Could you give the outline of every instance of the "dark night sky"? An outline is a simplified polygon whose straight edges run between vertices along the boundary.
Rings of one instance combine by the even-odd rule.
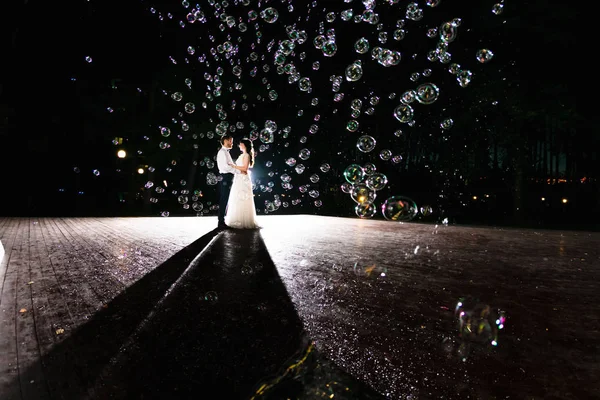
[[[158,88],[171,92],[182,88],[181,79],[189,76],[198,82],[198,95],[204,94],[201,66],[179,64],[180,70],[174,70],[167,56],[182,60],[187,45],[194,44],[201,54],[203,44],[210,44],[206,38],[207,30],[216,31],[214,16],[209,24],[179,28],[175,22],[183,17],[181,2],[164,0],[159,2],[77,1],[51,3],[33,0],[22,5],[10,24],[17,38],[7,52],[10,75],[3,83],[3,102],[15,110],[12,127],[14,134],[2,137],[1,154],[21,154],[18,161],[3,159],[3,170],[11,170],[5,186],[17,192],[53,191],[67,179],[74,165],[87,168],[113,158],[114,148],[106,131],[120,127],[120,121],[140,119],[139,126],[151,126],[177,116],[165,114],[150,121],[141,119],[132,104],[147,104],[147,96],[130,94],[137,87],[150,92],[153,77],[157,78]],[[493,2],[453,2],[442,0],[441,4],[433,9],[421,4],[426,16],[419,24],[424,26],[457,17],[464,19],[455,45],[451,43],[451,52],[459,63],[469,57],[470,68],[477,77],[471,85],[485,89],[497,80],[506,79],[506,84],[518,82],[516,92],[533,103],[540,94],[540,88],[560,82],[566,87],[566,95],[555,101],[574,105],[574,66],[569,61],[569,54],[574,51],[574,35],[569,33],[577,14],[567,2],[550,5],[543,1],[506,2],[502,16],[490,16]],[[302,107],[310,115],[309,99],[319,95],[319,85],[327,85],[330,92],[329,75],[344,73],[340,68],[358,57],[350,48],[357,37],[355,23],[335,24],[339,53],[330,59],[319,57],[312,45],[316,21],[299,26],[307,31],[309,39],[302,49],[307,52],[307,65],[318,59],[321,63],[320,74],[309,75],[310,68],[302,67],[302,75],[312,76],[315,93],[302,97],[287,84],[276,84],[278,78],[273,67],[268,78],[281,94],[275,110],[295,124],[295,110]],[[365,65],[365,76],[372,77],[357,84],[355,90],[363,92],[396,84],[398,74],[403,76],[406,84],[409,73],[432,65],[426,61],[413,64],[410,71],[403,67],[404,60],[397,68],[383,69],[373,63]],[[473,99],[456,85],[447,85],[446,92],[452,101],[433,105],[429,110],[431,117],[445,112],[466,113]],[[422,54],[433,47],[432,39],[407,37],[400,45],[391,38],[384,47],[398,47],[405,54]],[[259,104],[247,113],[232,114],[234,118],[262,121],[273,113],[273,104]],[[338,127],[348,118],[345,112],[335,116],[331,114],[332,104],[322,103],[323,129]],[[492,48],[496,56],[492,63],[481,66],[472,61],[474,50],[483,47]],[[322,161],[337,145],[337,139],[309,143]],[[349,4],[338,1],[321,1],[317,11],[324,7],[336,11],[348,8],[363,9],[362,3],[356,0]],[[126,97],[130,99],[124,116],[106,115],[98,112],[108,104],[116,105]],[[271,38],[281,39],[282,26],[262,24],[263,47]],[[147,11],[151,6],[165,14],[170,11],[176,16],[172,21],[161,21]],[[397,124],[386,127],[384,118],[363,125],[375,129],[398,129]],[[305,14],[305,2],[295,2],[296,15]],[[110,90],[110,85],[113,78],[120,78],[119,91]],[[446,74],[434,75],[438,84],[453,78]],[[287,14],[282,12],[279,23],[292,22]],[[260,9],[253,0],[252,7],[242,7],[241,16],[249,9]],[[283,7],[280,2],[270,1],[269,6]],[[476,79],[482,76],[490,79],[484,84]],[[266,61],[272,65],[272,53],[268,53]],[[92,64],[84,62],[87,55],[93,58]],[[511,98],[498,98],[502,103],[510,102]],[[197,112],[194,118],[210,118]],[[244,58],[248,52],[242,48],[240,55]],[[286,157],[286,150],[280,150],[280,157]],[[376,46],[376,38],[372,36],[371,45]],[[495,85],[496,94],[502,85]],[[406,89],[397,88],[398,95]]]

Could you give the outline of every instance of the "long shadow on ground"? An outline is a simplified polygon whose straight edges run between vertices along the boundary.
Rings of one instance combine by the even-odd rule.
[[[44,367],[53,399],[143,399],[166,398],[189,399],[309,399],[334,396],[338,399],[378,399],[382,397],[338,368],[319,354],[304,333],[302,324],[263,242],[259,231],[225,231],[219,234],[204,253],[196,257],[214,235],[214,231],[174,256],[112,302],[91,321],[58,346],[44,360]]]
[[[217,236],[219,231],[215,230],[208,233],[177,253],[113,299],[106,307],[95,314],[87,323],[76,330],[66,339],[58,344],[40,360],[47,383],[47,393],[35,393],[36,398],[71,399],[78,399],[86,396],[90,385],[95,382],[105,364],[117,353],[124,342],[151,311],[169,288],[182,274],[191,261]],[[0,400],[29,398],[27,386],[37,377],[38,366],[34,366],[26,371],[20,371],[20,381],[15,381],[8,393],[0,393]]]
[[[262,240],[259,231],[224,231],[203,257],[192,264],[187,274],[136,333],[133,341],[105,371],[102,386],[95,389],[97,398],[118,398],[239,399],[314,398],[317,393],[335,393],[338,398],[379,398],[374,393],[320,357],[304,333],[302,324]],[[341,382],[333,388],[332,381]]]

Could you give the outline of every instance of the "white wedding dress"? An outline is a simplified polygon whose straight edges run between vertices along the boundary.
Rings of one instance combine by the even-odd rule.
[[[259,228],[256,218],[256,210],[254,202],[254,196],[252,188],[251,173],[249,169],[247,174],[235,174],[228,201],[227,212],[225,218],[225,223],[232,228],[241,229],[254,229]],[[244,154],[241,154],[236,161],[237,166],[243,165],[243,158]]]

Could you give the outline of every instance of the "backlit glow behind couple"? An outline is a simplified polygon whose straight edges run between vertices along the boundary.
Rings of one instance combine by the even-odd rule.
[[[260,228],[256,220],[256,211],[252,187],[251,170],[254,164],[254,151],[251,140],[243,139],[238,143],[241,153],[234,164],[229,151],[233,146],[233,138],[225,134],[221,139],[221,148],[217,154],[217,165],[221,179],[219,183],[219,203],[218,228],[253,229]]]

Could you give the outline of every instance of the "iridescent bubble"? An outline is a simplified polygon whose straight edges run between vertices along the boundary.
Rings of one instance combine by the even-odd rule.
[[[161,127],[160,130],[161,135],[164,137],[169,137],[171,133],[170,129],[167,127]]]
[[[309,78],[307,77],[305,77],[300,79],[298,84],[300,90],[305,92],[309,90],[311,87],[311,82]]]
[[[481,49],[477,51],[476,55],[476,59],[481,63],[486,63],[490,61],[493,57],[494,55],[492,51],[488,49]]]
[[[295,47],[295,43],[289,40],[283,40],[279,45],[279,49],[283,54],[287,56],[291,54]]]
[[[377,168],[376,167],[373,163],[367,163],[363,165],[363,168],[367,176],[372,174],[376,172]]]
[[[362,77],[363,73],[362,64],[360,60],[357,60],[348,66],[345,71],[345,75],[347,80],[350,81],[357,81]]]
[[[276,22],[279,16],[279,15],[278,11],[274,8],[273,7],[269,7],[261,11],[260,15],[263,20],[268,23],[272,23]]]
[[[176,92],[171,95],[171,98],[176,101],[181,101],[183,97],[181,93],[180,92]]]
[[[355,212],[358,217],[363,218],[372,218],[376,213],[377,209],[374,203],[370,201],[366,201],[361,203],[360,203],[355,206]]]
[[[203,298],[201,296],[201,300],[203,300],[209,303],[216,303],[218,300],[218,296],[216,292],[212,291],[207,291]]]
[[[375,191],[382,190],[387,185],[388,181],[388,180],[385,174],[375,172],[371,174],[367,177],[366,182],[365,182],[368,188]]]
[[[360,204],[367,202],[373,202],[376,197],[376,193],[368,188],[365,184],[358,183],[353,185],[350,194],[352,199],[356,202]]]
[[[352,9],[349,9],[342,11],[340,16],[343,21],[349,21],[353,16],[353,11]]]
[[[446,130],[450,129],[453,125],[454,121],[450,118],[446,118],[448,119],[444,119],[440,124],[440,127],[445,130]]]
[[[395,221],[406,222],[412,220],[418,213],[418,208],[415,202],[411,198],[400,196],[392,196],[385,201],[382,205],[382,213],[385,219]]]
[[[431,104],[435,102],[439,97],[439,88],[435,84],[431,83],[425,83],[418,86],[416,90],[416,98],[419,103],[424,104]]]
[[[360,110],[362,106],[362,100],[360,99],[353,99],[351,103],[351,109],[356,110]]]
[[[387,149],[382,149],[379,155],[381,159],[385,161],[389,160],[392,156],[392,154],[391,150]]]
[[[468,86],[471,81],[472,77],[472,72],[468,70],[461,70],[457,75],[457,80],[459,84],[459,86],[464,87]]]
[[[347,130],[351,132],[355,132],[359,128],[359,124],[358,121],[354,120],[351,120],[347,123],[346,128]]]
[[[360,165],[356,164],[350,164],[343,172],[344,177],[349,184],[355,184],[362,181],[365,175],[365,173],[363,169]]]
[[[420,212],[425,218],[433,213],[433,208],[429,205],[425,205],[420,208]]]
[[[403,123],[407,123],[413,120],[414,112],[411,106],[406,104],[400,104],[394,111],[394,117],[399,121]]]
[[[195,111],[195,104],[190,102],[189,102],[185,104],[184,109],[186,113],[191,114]]]
[[[461,339],[466,341],[497,346],[499,331],[505,327],[506,319],[506,314],[503,310],[496,309],[471,297],[459,299],[455,308],[455,315],[457,319],[458,331],[458,335]]]
[[[372,136],[368,135],[363,135],[358,138],[357,143],[357,147],[361,152],[366,153],[370,152],[374,149],[376,145],[376,141]]]
[[[408,90],[402,94],[401,99],[400,99],[402,103],[407,104],[413,103],[416,98],[416,92],[413,90]]]
[[[327,173],[330,169],[331,168],[329,164],[327,163],[323,163],[322,165],[321,163],[320,169],[322,172]]]
[[[455,40],[457,35],[457,30],[455,25],[451,22],[447,22],[443,24],[442,24],[439,30],[440,40],[449,43]]]
[[[327,38],[323,35],[317,35],[313,40],[313,44],[315,48],[320,49],[324,46],[327,41]]]
[[[504,5],[502,3],[498,3],[493,6],[492,11],[495,15],[499,15],[502,13]]]
[[[275,121],[271,120],[266,120],[263,128],[272,133],[276,131],[277,129],[277,124]]]
[[[261,130],[259,137],[262,142],[266,144],[273,143],[274,141],[274,136],[273,132],[272,132],[267,129],[262,129],[264,130]]]
[[[310,158],[310,155],[311,153],[309,149],[303,148],[305,149],[300,150],[299,154],[299,158],[303,160],[306,160]]]
[[[323,55],[327,57],[331,57],[335,55],[337,51],[337,46],[335,42],[333,41],[328,41],[323,45],[321,49],[323,53]]]
[[[188,196],[180,195],[179,197],[178,195],[178,200],[179,204],[186,204],[188,201]]]
[[[354,47],[356,52],[360,54],[364,54],[368,52],[370,47],[369,44],[368,39],[367,39],[363,37],[356,41]]]
[[[394,40],[399,41],[405,38],[406,33],[405,30],[401,29],[396,29],[393,34],[393,36]]]
[[[461,71],[461,67],[460,65],[456,63],[451,63],[448,69],[448,70],[451,74],[455,75],[459,73]]]

